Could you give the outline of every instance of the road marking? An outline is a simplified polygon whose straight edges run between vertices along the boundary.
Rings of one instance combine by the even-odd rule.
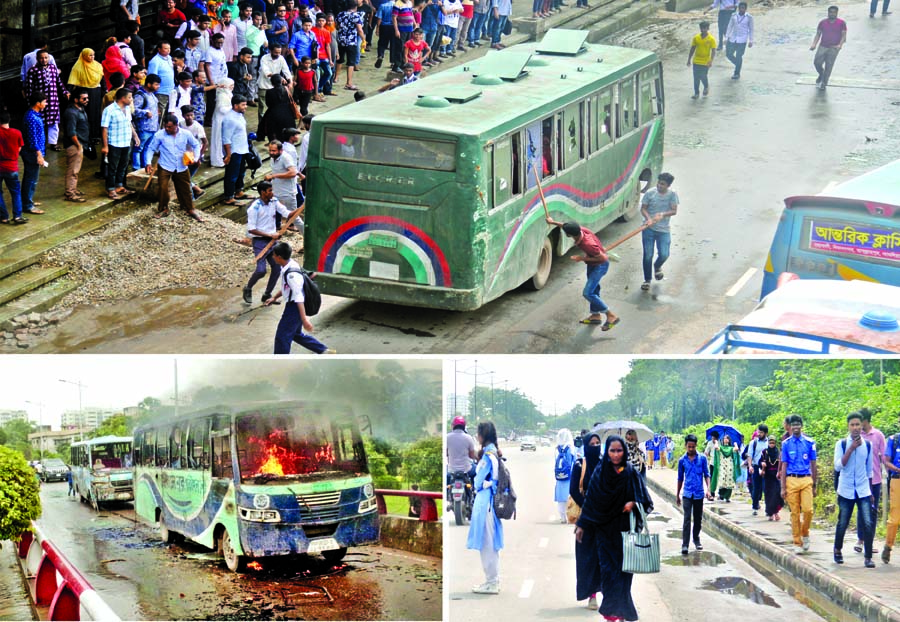
[[[540,548],[547,548],[550,539],[545,537],[540,539],[538,546]]]
[[[750,267],[728,291],[725,295],[728,297],[732,297],[736,295],[757,272],[756,268]]]
[[[534,586],[534,580],[528,579],[523,582],[522,587],[518,595],[520,599],[521,598],[529,598],[531,594],[532,590]]]

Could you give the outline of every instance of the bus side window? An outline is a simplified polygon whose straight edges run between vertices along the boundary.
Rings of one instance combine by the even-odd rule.
[[[493,195],[494,200],[492,208],[495,208],[505,203],[511,196],[511,179],[515,174],[511,169],[510,140],[507,138],[502,138],[494,144],[492,155],[493,167],[493,186],[494,190]],[[514,187],[515,183],[513,179],[512,186]]]
[[[136,465],[141,464],[142,459],[141,458],[142,447],[143,437],[144,432],[139,432],[134,435],[132,454],[133,452],[133,457],[131,461],[132,465]]]
[[[584,123],[583,131],[585,150],[586,154],[589,155],[594,152],[596,144],[595,135],[595,124],[593,116],[595,108],[595,98],[591,95],[584,104],[585,108],[585,114],[583,115]]]
[[[654,96],[655,102],[654,111],[654,115],[663,115],[663,104],[664,104],[662,79],[659,74],[659,70],[657,69],[654,80]]]
[[[169,465],[169,437],[171,433],[171,428],[162,428],[157,430],[156,449],[156,466],[162,468],[167,468]]]
[[[622,128],[617,130],[616,136],[619,137],[628,132],[637,125],[635,102],[635,90],[634,86],[635,82],[634,76],[630,76],[622,81],[619,85],[618,112],[620,113],[619,118]]]
[[[558,113],[555,115],[556,119],[556,145],[555,145],[557,160],[557,171],[562,171],[567,165],[564,159],[565,148],[564,137],[566,135],[563,124],[564,120],[562,113]]]
[[[182,468],[183,462],[181,459],[181,454],[183,446],[183,440],[182,426],[179,424],[174,427],[170,435],[169,451],[170,461],[170,467],[176,469]]]
[[[233,470],[230,440],[230,436],[218,436],[212,439],[212,473],[213,477],[224,478],[233,478]]]
[[[520,131],[516,131],[511,136],[511,157],[512,179],[512,194],[517,196],[523,192],[522,173],[522,140]]]
[[[640,98],[641,107],[640,118],[642,123],[648,122],[653,119],[654,114],[653,110],[652,85],[649,83],[641,83]]]
[[[583,159],[585,156],[587,148],[586,141],[585,123],[586,117],[586,106],[588,105],[586,101],[581,101],[579,105],[578,117],[577,122],[578,126],[577,130],[578,150],[578,155],[579,159]]]
[[[209,467],[209,419],[199,419],[191,422],[188,437],[187,447],[188,447],[187,459],[189,467],[195,469],[199,468],[204,470]]]
[[[613,91],[607,90],[600,95],[598,109],[600,117],[598,125],[599,125],[598,139],[597,148],[601,149],[613,141],[614,130],[613,125],[615,117],[613,114]],[[615,134],[619,135],[617,129]]]
[[[561,130],[558,134],[559,169],[569,168],[575,164],[584,157],[584,152],[582,132],[582,122],[584,111],[584,101],[570,105],[565,109],[560,122]]]
[[[541,178],[545,179],[554,173],[553,142],[553,116],[542,120],[542,173]]]

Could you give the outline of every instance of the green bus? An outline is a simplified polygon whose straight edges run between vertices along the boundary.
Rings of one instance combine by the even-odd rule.
[[[367,300],[455,310],[472,310],[523,284],[539,290],[547,283],[553,256],[567,253],[568,238],[546,224],[535,177],[537,172],[554,220],[574,220],[597,232],[618,218],[628,220],[639,216],[640,194],[661,171],[664,133],[662,65],[655,54],[642,50],[585,43],[587,32],[553,29],[539,42],[519,45],[314,118],[309,142],[305,268],[315,271],[323,293]]]
[[[157,527],[165,543],[187,538],[221,553],[229,570],[241,572],[251,559],[319,553],[332,562],[341,560],[349,547],[379,542],[378,508],[358,421],[347,408],[312,402],[280,402],[219,407],[138,428],[134,431],[135,511],[140,520]]]

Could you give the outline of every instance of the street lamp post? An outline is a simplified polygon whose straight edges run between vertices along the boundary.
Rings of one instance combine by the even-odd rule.
[[[39,459],[42,463],[43,440],[42,419],[42,414],[43,402],[36,402],[25,400],[25,404],[37,405],[39,408],[39,428],[38,432],[39,446]]]
[[[82,395],[82,389],[87,387],[79,381],[73,381],[69,380],[59,379],[59,382],[70,384],[74,385],[78,387],[79,405],[79,428],[80,440],[83,441],[84,440],[83,433],[84,422],[83,418]]]

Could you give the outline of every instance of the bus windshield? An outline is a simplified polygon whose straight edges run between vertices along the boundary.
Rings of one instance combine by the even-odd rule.
[[[94,469],[107,468],[129,468],[132,466],[131,461],[131,454],[132,448],[130,443],[108,443],[90,446],[90,467]]]
[[[456,146],[454,142],[360,133],[328,128],[325,133],[325,158],[331,160],[344,160],[352,162],[452,172],[456,166],[455,150]]]
[[[274,481],[285,482],[306,482],[330,479],[339,476],[356,476],[367,473],[365,454],[361,439],[351,422],[339,422],[305,414],[295,416],[264,414],[251,414],[237,417],[237,443],[241,480],[246,483],[261,484]]]

